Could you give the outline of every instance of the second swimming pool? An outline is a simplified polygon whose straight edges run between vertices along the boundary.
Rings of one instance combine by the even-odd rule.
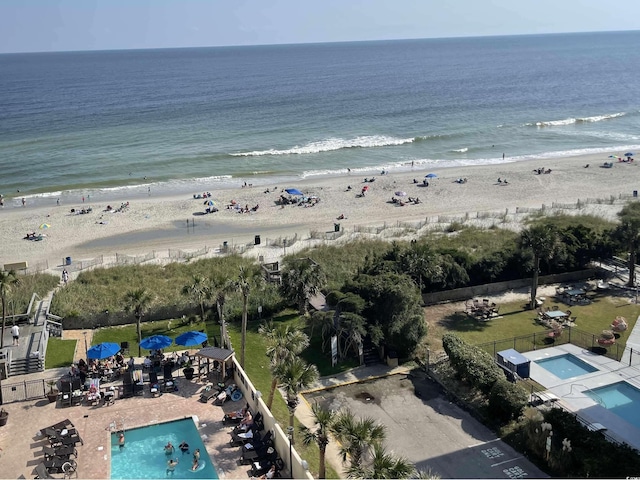
[[[572,354],[569,353],[561,355],[534,361],[536,364],[548,371],[560,379],[566,379],[579,376],[598,371],[599,369],[583,361],[579,358]]]
[[[623,381],[609,385],[584,391],[584,394],[588,396],[610,411],[640,429],[640,390],[627,382]]]
[[[111,462],[111,479],[169,478],[192,479],[219,479],[218,475],[205,448],[195,424],[192,418],[188,418],[139,428],[125,430],[125,447],[120,450],[117,433],[112,433]],[[192,463],[192,453],[197,448],[201,451],[200,466],[196,471],[191,471]],[[177,459],[178,463],[173,473],[167,472],[167,463],[170,458]],[[165,455],[164,447],[168,442],[172,443],[177,451],[171,455]],[[185,440],[190,446],[189,453],[182,453],[178,447]]]

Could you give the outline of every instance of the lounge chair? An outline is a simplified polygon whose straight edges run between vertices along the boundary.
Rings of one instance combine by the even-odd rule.
[[[106,406],[113,405],[115,402],[115,387],[112,386],[107,390],[103,393],[103,398],[104,400],[103,405]]]
[[[100,392],[100,379],[95,378],[90,380],[89,389],[86,396],[86,400],[87,404],[92,405],[99,405],[101,399]]]
[[[253,429],[246,432],[237,434],[233,432],[230,432],[231,436],[230,444],[233,446],[238,446],[243,445],[248,443],[261,442],[261,436],[257,430],[253,430]]]
[[[156,397],[162,395],[162,393],[160,389],[160,385],[158,379],[157,373],[153,371],[152,370],[149,374],[149,387],[150,393],[152,397]]]
[[[52,479],[56,477],[51,476],[48,471],[44,462],[38,464],[35,468],[36,479]]]
[[[45,445],[43,448],[43,452],[46,460],[50,460],[54,457],[57,457],[69,459],[72,454],[76,459],[78,455],[76,447],[72,445],[65,446],[61,446],[57,448],[51,447]]]
[[[125,398],[132,397],[134,394],[134,388],[132,376],[133,371],[128,371],[130,372],[125,372],[125,374],[123,378],[123,397]]]

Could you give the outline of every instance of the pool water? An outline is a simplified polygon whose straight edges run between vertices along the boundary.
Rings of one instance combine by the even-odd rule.
[[[133,429],[125,430],[125,448],[119,449],[117,433],[113,433],[111,437],[111,479],[169,478],[192,479],[219,479],[218,475],[208,455],[195,424],[191,418],[174,421]],[[200,461],[201,467],[196,472],[191,471],[193,457],[192,453],[196,448],[200,449]],[[167,463],[170,458],[177,459],[178,463],[173,473],[167,473]],[[172,455],[165,455],[164,447],[169,441],[174,445],[176,452]],[[182,454],[178,447],[185,440],[190,446],[189,453]]]
[[[626,382],[622,381],[617,383],[584,391],[585,394],[597,402],[605,408],[640,429],[640,390]]]
[[[598,371],[598,368],[592,366],[571,354],[564,354],[562,355],[535,361],[535,363],[546,370],[561,379],[566,379]]]

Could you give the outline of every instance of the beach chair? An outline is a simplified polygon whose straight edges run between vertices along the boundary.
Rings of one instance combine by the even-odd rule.
[[[133,371],[127,371],[129,372],[125,372],[123,379],[123,397],[126,398],[133,397],[134,393],[134,389],[132,375]]]
[[[143,395],[144,383],[142,370],[132,370],[131,375],[133,386],[133,395]]]
[[[172,375],[172,372],[170,368],[169,369],[165,368],[164,370],[163,385],[163,391],[166,392],[171,392],[175,391],[176,385],[175,386],[175,381]]]

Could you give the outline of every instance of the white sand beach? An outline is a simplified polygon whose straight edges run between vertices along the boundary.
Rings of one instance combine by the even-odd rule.
[[[537,208],[554,203],[574,203],[579,200],[618,197],[640,189],[640,171],[637,163],[615,163],[612,168],[602,168],[607,154],[477,166],[404,171],[375,175],[375,182],[365,183],[360,175],[312,178],[294,184],[212,190],[212,197],[220,211],[205,215],[204,199],[164,196],[156,190],[147,198],[122,198],[120,202],[130,201],[130,207],[119,213],[106,212],[107,202],[93,197],[85,204],[56,206],[54,198],[50,207],[13,206],[16,202],[8,202],[0,212],[0,264],[28,261],[30,265],[47,260],[50,269],[61,264],[63,258],[83,259],[117,254],[142,255],[153,250],[217,248],[225,241],[232,245],[253,243],[255,234],[265,240],[297,235],[306,239],[311,231],[333,232],[335,222],[348,232],[360,226],[379,226],[400,221],[418,222],[428,217],[481,212],[514,212],[517,207]],[[312,207],[289,205],[282,207],[275,204],[285,188],[296,188],[310,196],[318,196],[321,201]],[[619,202],[615,205],[593,204],[579,212],[597,214],[613,219],[621,206]],[[402,206],[390,202],[396,191],[407,192],[402,200],[418,197],[421,203]],[[242,213],[225,207],[233,200],[241,206],[260,206],[256,212]],[[46,235],[41,242],[23,239],[28,232]],[[93,208],[89,214],[71,214],[70,209]],[[429,187],[421,185],[427,173],[435,173],[438,177],[429,179]],[[358,196],[364,184],[370,186],[364,197]],[[536,174],[538,168],[550,169],[552,173]],[[466,183],[456,183],[458,178],[467,178]],[[116,210],[121,203],[109,201]],[[49,228],[39,229],[44,222]],[[498,178],[508,182],[497,183]]]

